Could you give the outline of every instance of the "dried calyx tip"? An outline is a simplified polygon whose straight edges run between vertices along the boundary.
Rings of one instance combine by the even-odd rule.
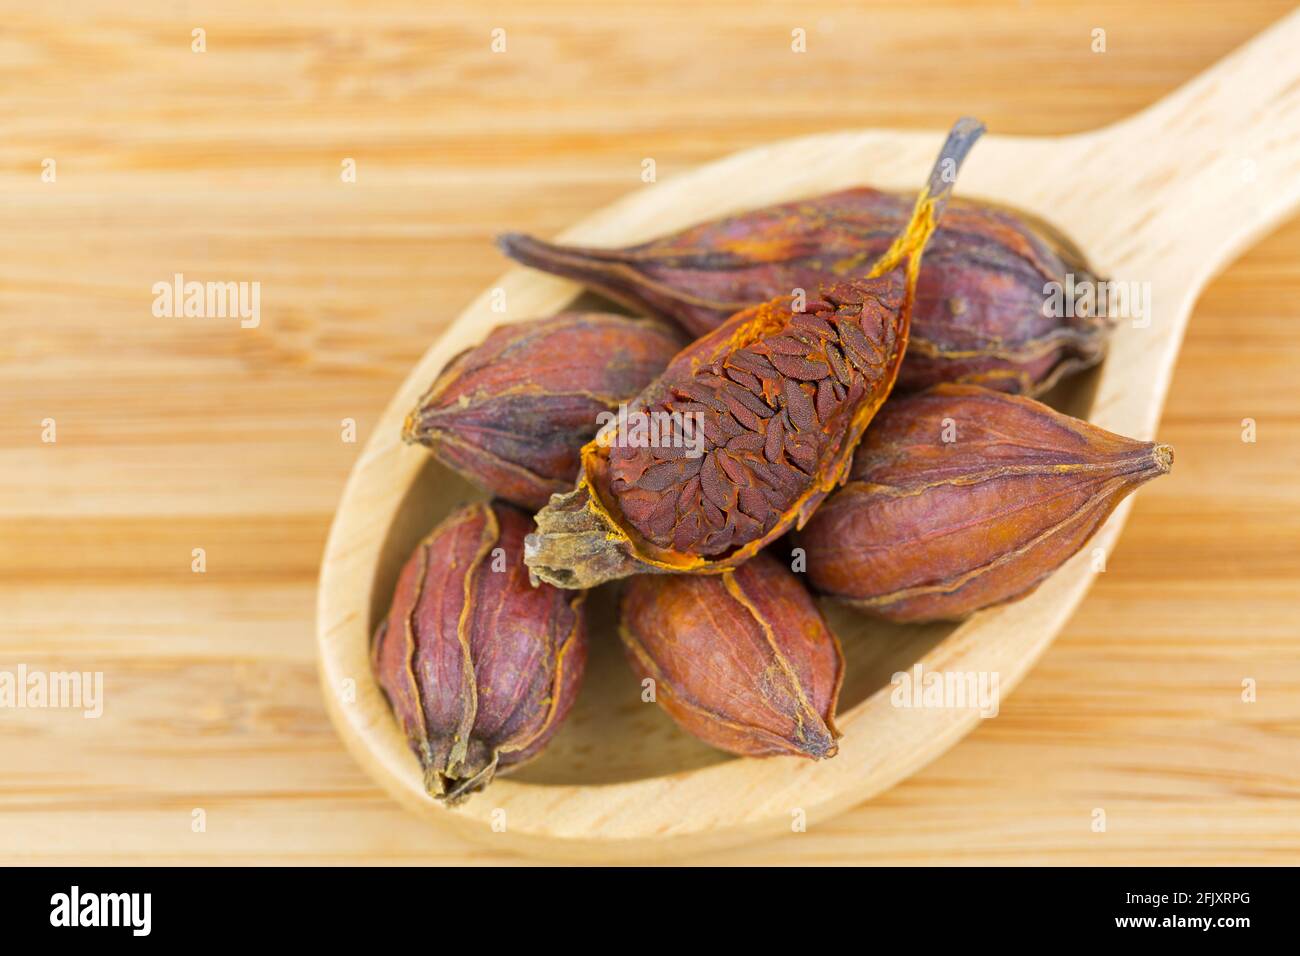
[[[419,442],[416,431],[418,427],[418,408],[409,413],[404,420],[401,434],[404,442],[411,444]]]
[[[798,750],[804,755],[814,760],[829,759],[838,754],[838,743],[827,728],[826,733],[812,740],[802,740]]]
[[[970,117],[965,117],[957,121],[951,129],[932,170],[926,192],[933,198],[943,201],[952,190],[956,180],[956,175],[965,158],[975,143],[985,131],[986,127],[981,121]]]
[[[963,118],[952,127],[935,161],[926,185],[919,193],[908,225],[895,239],[893,244],[875,263],[871,272],[872,277],[880,275],[894,268],[905,259],[909,262],[910,281],[914,284],[924,249],[939,221],[953,190],[962,162],[985,129],[983,123],[971,118]]]
[[[499,234],[495,237],[495,243],[501,250],[509,254],[518,246],[526,243],[530,241],[530,237],[523,233],[515,232],[507,232]]]
[[[545,263],[552,257],[545,254],[556,250],[552,245],[527,234],[518,232],[506,232],[496,236],[495,243],[500,250],[510,258],[528,265]]]

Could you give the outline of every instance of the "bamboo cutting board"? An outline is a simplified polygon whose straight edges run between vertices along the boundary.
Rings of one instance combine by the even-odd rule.
[[[999,133],[1060,133],[1100,126],[1155,100],[1287,12],[1281,5],[1091,8],[965,5],[921,15],[904,7],[769,8],[607,5],[595,17],[561,3],[494,10],[495,19],[422,8],[328,3],[310,13],[268,16],[253,3],[186,10],[144,2],[127,12],[89,4],[80,23],[9,5],[0,38],[3,114],[13,118],[0,150],[0,669],[103,670],[106,712],[98,721],[59,711],[0,711],[0,860],[65,862],[458,861],[513,858],[430,829],[383,796],[340,749],[318,700],[311,626],[316,567],[343,479],[389,394],[449,318],[502,270],[488,237],[508,227],[550,234],[638,185],[644,157],[655,158],[660,180],[728,151],[802,133],[880,125],[939,128],[960,112],[977,112]],[[1142,491],[1117,552],[1074,620],[999,714],[936,763],[866,806],[801,834],[702,859],[732,862],[1295,862],[1300,859],[1300,649],[1297,383],[1300,227],[1293,222],[1252,250],[1204,293],[1190,324],[1160,435],[1179,449],[1175,473]],[[256,329],[151,316],[151,285],[175,274],[263,283],[263,323]],[[491,29],[505,27],[508,51],[493,60]],[[806,30],[808,53],[790,53],[792,29]],[[193,28],[205,28],[207,53],[191,53]],[[1242,442],[1242,418],[1256,420],[1258,441]],[[57,442],[40,441],[44,418],[57,421]],[[1094,28],[1106,29],[1107,52],[1091,52]],[[1091,831],[1093,809],[1106,810],[1107,832]],[[204,548],[206,573],[192,573],[192,549]],[[357,183],[338,176],[347,158],[356,159]],[[57,181],[41,182],[44,159],[56,160]],[[1241,701],[1246,678],[1256,681],[1257,701]],[[358,442],[346,442],[344,419],[356,420]]]

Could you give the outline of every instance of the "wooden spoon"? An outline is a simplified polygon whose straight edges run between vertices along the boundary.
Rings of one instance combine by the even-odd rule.
[[[427,352],[384,412],[350,477],[323,558],[318,603],[318,633],[325,698],[340,735],[364,767],[400,801],[424,817],[520,851],[584,860],[660,858],[790,831],[875,796],[944,752],[980,721],[979,711],[901,708],[891,704],[890,674],[920,662],[925,671],[997,673],[1004,693],[1022,678],[1070,616],[1094,578],[1094,554],[1110,552],[1129,509],[1122,505],[1088,547],[1024,601],[979,614],[957,626],[900,628],[832,610],[832,621],[850,659],[839,724],[844,734],[838,757],[827,761],[733,759],[709,750],[675,729],[654,705],[640,702],[640,686],[618,656],[607,600],[594,596],[593,660],[579,705],[544,757],[451,811],[424,794],[419,769],[368,670],[367,643],[391,596],[397,569],[421,535],[473,490],[399,437],[403,417],[448,359],[503,322],[548,315],[569,305],[580,292],[575,284],[517,269],[476,300]],[[1141,439],[1153,438],[1189,313],[1203,285],[1246,246],[1293,211],[1300,195],[1300,15],[1296,12],[1154,106],[1100,131],[1053,138],[986,136],[966,162],[957,194],[1013,205],[1059,226],[1085,251],[1100,274],[1150,290],[1150,313],[1121,321],[1100,371],[1055,399],[1104,428]],[[595,246],[623,246],[740,210],[859,185],[914,191],[924,177],[943,134],[865,131],[817,135],[748,150],[668,181],[640,189],[563,234],[560,241]],[[504,291],[508,313],[490,308],[495,290]],[[1242,316],[1241,335],[1251,334],[1249,316]]]

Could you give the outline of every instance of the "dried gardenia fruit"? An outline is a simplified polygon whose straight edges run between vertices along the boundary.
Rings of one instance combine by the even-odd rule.
[[[632,398],[649,384],[686,343],[678,332],[660,323],[613,314],[575,312],[497,327],[481,344],[453,358],[407,418],[402,437],[428,446],[438,459],[497,496],[535,511],[545,505],[551,494],[571,489],[579,470],[579,451],[597,432],[597,416]]]
[[[834,716],[844,668],[840,647],[802,583],[779,562],[764,552],[732,571],[717,575],[639,575],[627,583],[622,600],[620,633],[631,664],[642,678],[653,678],[656,699],[682,728],[713,746],[744,756],[795,755],[817,759],[834,756],[837,750]]]
[[[1021,214],[972,201],[954,200],[929,245],[918,282],[908,350],[898,378],[899,389],[919,389],[942,381],[960,381],[1025,394],[1039,394],[1064,375],[1096,363],[1103,355],[1111,322],[1088,315],[1055,315],[1046,286],[1097,282],[1079,250],[1053,230]],[[509,256],[526,265],[574,279],[640,311],[672,319],[697,336],[705,334],[748,305],[800,288],[811,291],[858,274],[887,248],[911,214],[911,198],[863,187],[768,207],[704,224],[623,250],[556,246],[522,234],[504,234],[497,242]]]
[[[1084,545],[1117,505],[1141,484],[1170,470],[1173,450],[1168,446],[1124,438],[1063,414],[1033,400],[971,386],[942,385],[917,395],[890,400],[873,422],[856,453],[849,483],[826,501],[796,540],[806,552],[808,578],[813,587],[894,622],[959,619],[979,609],[1025,596]]]
[[[423,768],[426,790],[451,805],[486,786],[494,776],[535,756],[559,727],[577,695],[586,659],[586,634],[581,605],[586,594],[531,584],[521,559],[523,541],[532,524],[526,515],[509,505],[479,503],[454,511],[419,545],[399,575],[391,610],[378,628],[372,644],[372,669]]]
[[[790,295],[744,310],[679,354],[663,374],[628,407],[642,429],[620,426],[584,447],[578,489],[556,499],[537,515],[539,532],[528,539],[525,559],[537,577],[563,587],[584,587],[645,570],[711,574],[741,564],[796,523],[801,526],[847,472],[853,448],[892,387],[907,343],[908,326],[922,253],[952,188],[957,167],[984,127],[965,119],[952,130],[904,232],[863,278],[840,282],[811,297],[801,312]]]

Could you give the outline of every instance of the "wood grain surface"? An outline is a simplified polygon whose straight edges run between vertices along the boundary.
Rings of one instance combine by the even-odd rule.
[[[0,709],[0,863],[516,862],[517,857],[434,830],[383,795],[338,744],[319,697],[312,623],[320,550],[346,474],[378,413],[429,342],[503,267],[490,238],[507,227],[551,235],[641,183],[642,159],[654,158],[660,181],[727,152],[803,133],[875,126],[936,129],[969,112],[1004,134],[1085,131],[1135,112],[1203,69],[1291,9],[1280,3],[951,4],[502,3],[480,11],[450,4],[328,1],[278,13],[264,3],[73,3],[47,7],[0,2],[0,670],[103,671],[105,712],[97,721],[73,711]],[[1178,449],[1174,473],[1141,492],[1117,550],[1078,614],[1000,713],[930,767],[878,799],[807,832],[694,860],[727,863],[1300,863],[1300,222],[1291,222],[1253,248],[1206,290],[1192,318],[1159,437]],[[262,283],[262,323],[153,317],[151,286],[174,275]],[[807,30],[807,53],[790,52],[793,29]],[[193,548],[206,550],[207,573],[191,572]],[[492,29],[505,28],[506,52],[490,52]],[[342,441],[341,420],[357,421],[358,442]],[[206,53],[191,52],[193,29],[206,30]],[[356,160],[357,182],[340,181],[343,160]],[[1242,442],[1242,419],[1257,422],[1257,442]],[[1093,809],[1106,810],[1107,832],[1092,832]],[[55,419],[57,442],[42,442],[43,420]],[[1095,28],[1106,30],[1106,53],[1092,52]]]

